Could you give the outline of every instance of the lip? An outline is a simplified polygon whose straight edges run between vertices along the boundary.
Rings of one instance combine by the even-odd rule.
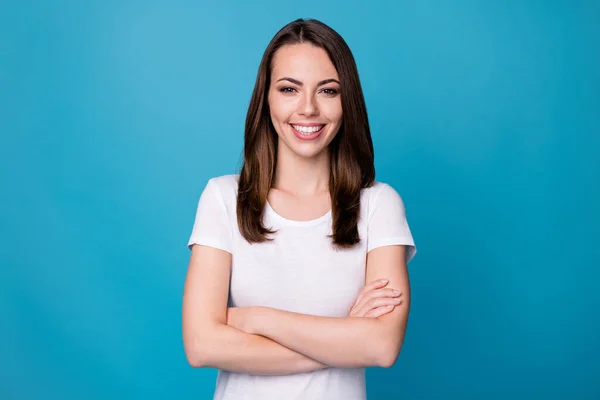
[[[291,123],[291,125],[294,125],[306,127],[310,127],[324,125],[326,124],[322,123]]]
[[[290,124],[292,130],[295,135],[299,140],[306,141],[314,140],[318,138],[324,131],[326,124],[312,123],[314,124]],[[293,126],[294,125],[311,127],[309,126],[316,126],[323,125],[323,126],[320,130],[309,135],[304,134],[296,130]]]

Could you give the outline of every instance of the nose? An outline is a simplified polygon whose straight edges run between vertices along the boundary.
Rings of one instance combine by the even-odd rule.
[[[318,115],[319,111],[318,110],[318,106],[313,95],[310,92],[306,91],[299,101],[299,105],[298,114],[305,116],[313,116]]]

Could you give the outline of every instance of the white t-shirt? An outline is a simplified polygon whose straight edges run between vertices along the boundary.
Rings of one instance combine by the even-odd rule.
[[[404,204],[397,192],[389,185],[379,182],[361,191],[361,216],[357,225],[361,242],[351,249],[339,251],[333,249],[327,235],[332,233],[331,211],[316,219],[308,221],[293,221],[278,215],[267,202],[264,217],[265,226],[276,230],[274,241],[250,245],[241,235],[238,229],[236,213],[236,200],[239,175],[226,175],[210,179],[200,198],[188,247],[195,243],[221,249],[233,254],[229,296],[229,307],[264,306],[294,312],[319,316],[338,317],[347,316],[361,288],[365,285],[366,257],[368,251],[381,246],[400,244],[407,245],[407,262],[414,256],[416,249],[406,218]],[[361,400],[366,398],[365,368],[336,368],[331,367],[311,372],[276,376],[264,376],[218,370],[214,400],[277,400],[286,399]]]

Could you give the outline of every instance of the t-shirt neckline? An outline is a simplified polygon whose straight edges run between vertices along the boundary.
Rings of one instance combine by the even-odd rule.
[[[332,211],[331,209],[325,214],[315,219],[303,221],[295,220],[291,220],[284,217],[279,214],[273,209],[268,200],[266,202],[266,209],[267,213],[271,215],[275,219],[279,221],[284,225],[300,227],[308,227],[317,225],[322,223],[330,219],[332,215]]]

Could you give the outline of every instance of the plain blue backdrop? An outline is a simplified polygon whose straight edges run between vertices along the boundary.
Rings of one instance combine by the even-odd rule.
[[[269,40],[283,25],[299,17],[318,18],[344,36],[356,58],[367,103],[375,148],[378,180],[390,183],[402,195],[419,252],[410,266],[414,302],[404,347],[393,369],[367,369],[369,399],[600,399],[600,165],[600,4],[592,1],[331,1],[281,2],[124,1],[92,2],[66,1],[3,1],[0,13],[0,264],[0,399],[211,399],[217,370],[192,368],[186,363],[181,336],[181,298],[189,254],[186,246],[199,196],[209,177],[237,172],[242,148],[244,120],[259,62]]]

